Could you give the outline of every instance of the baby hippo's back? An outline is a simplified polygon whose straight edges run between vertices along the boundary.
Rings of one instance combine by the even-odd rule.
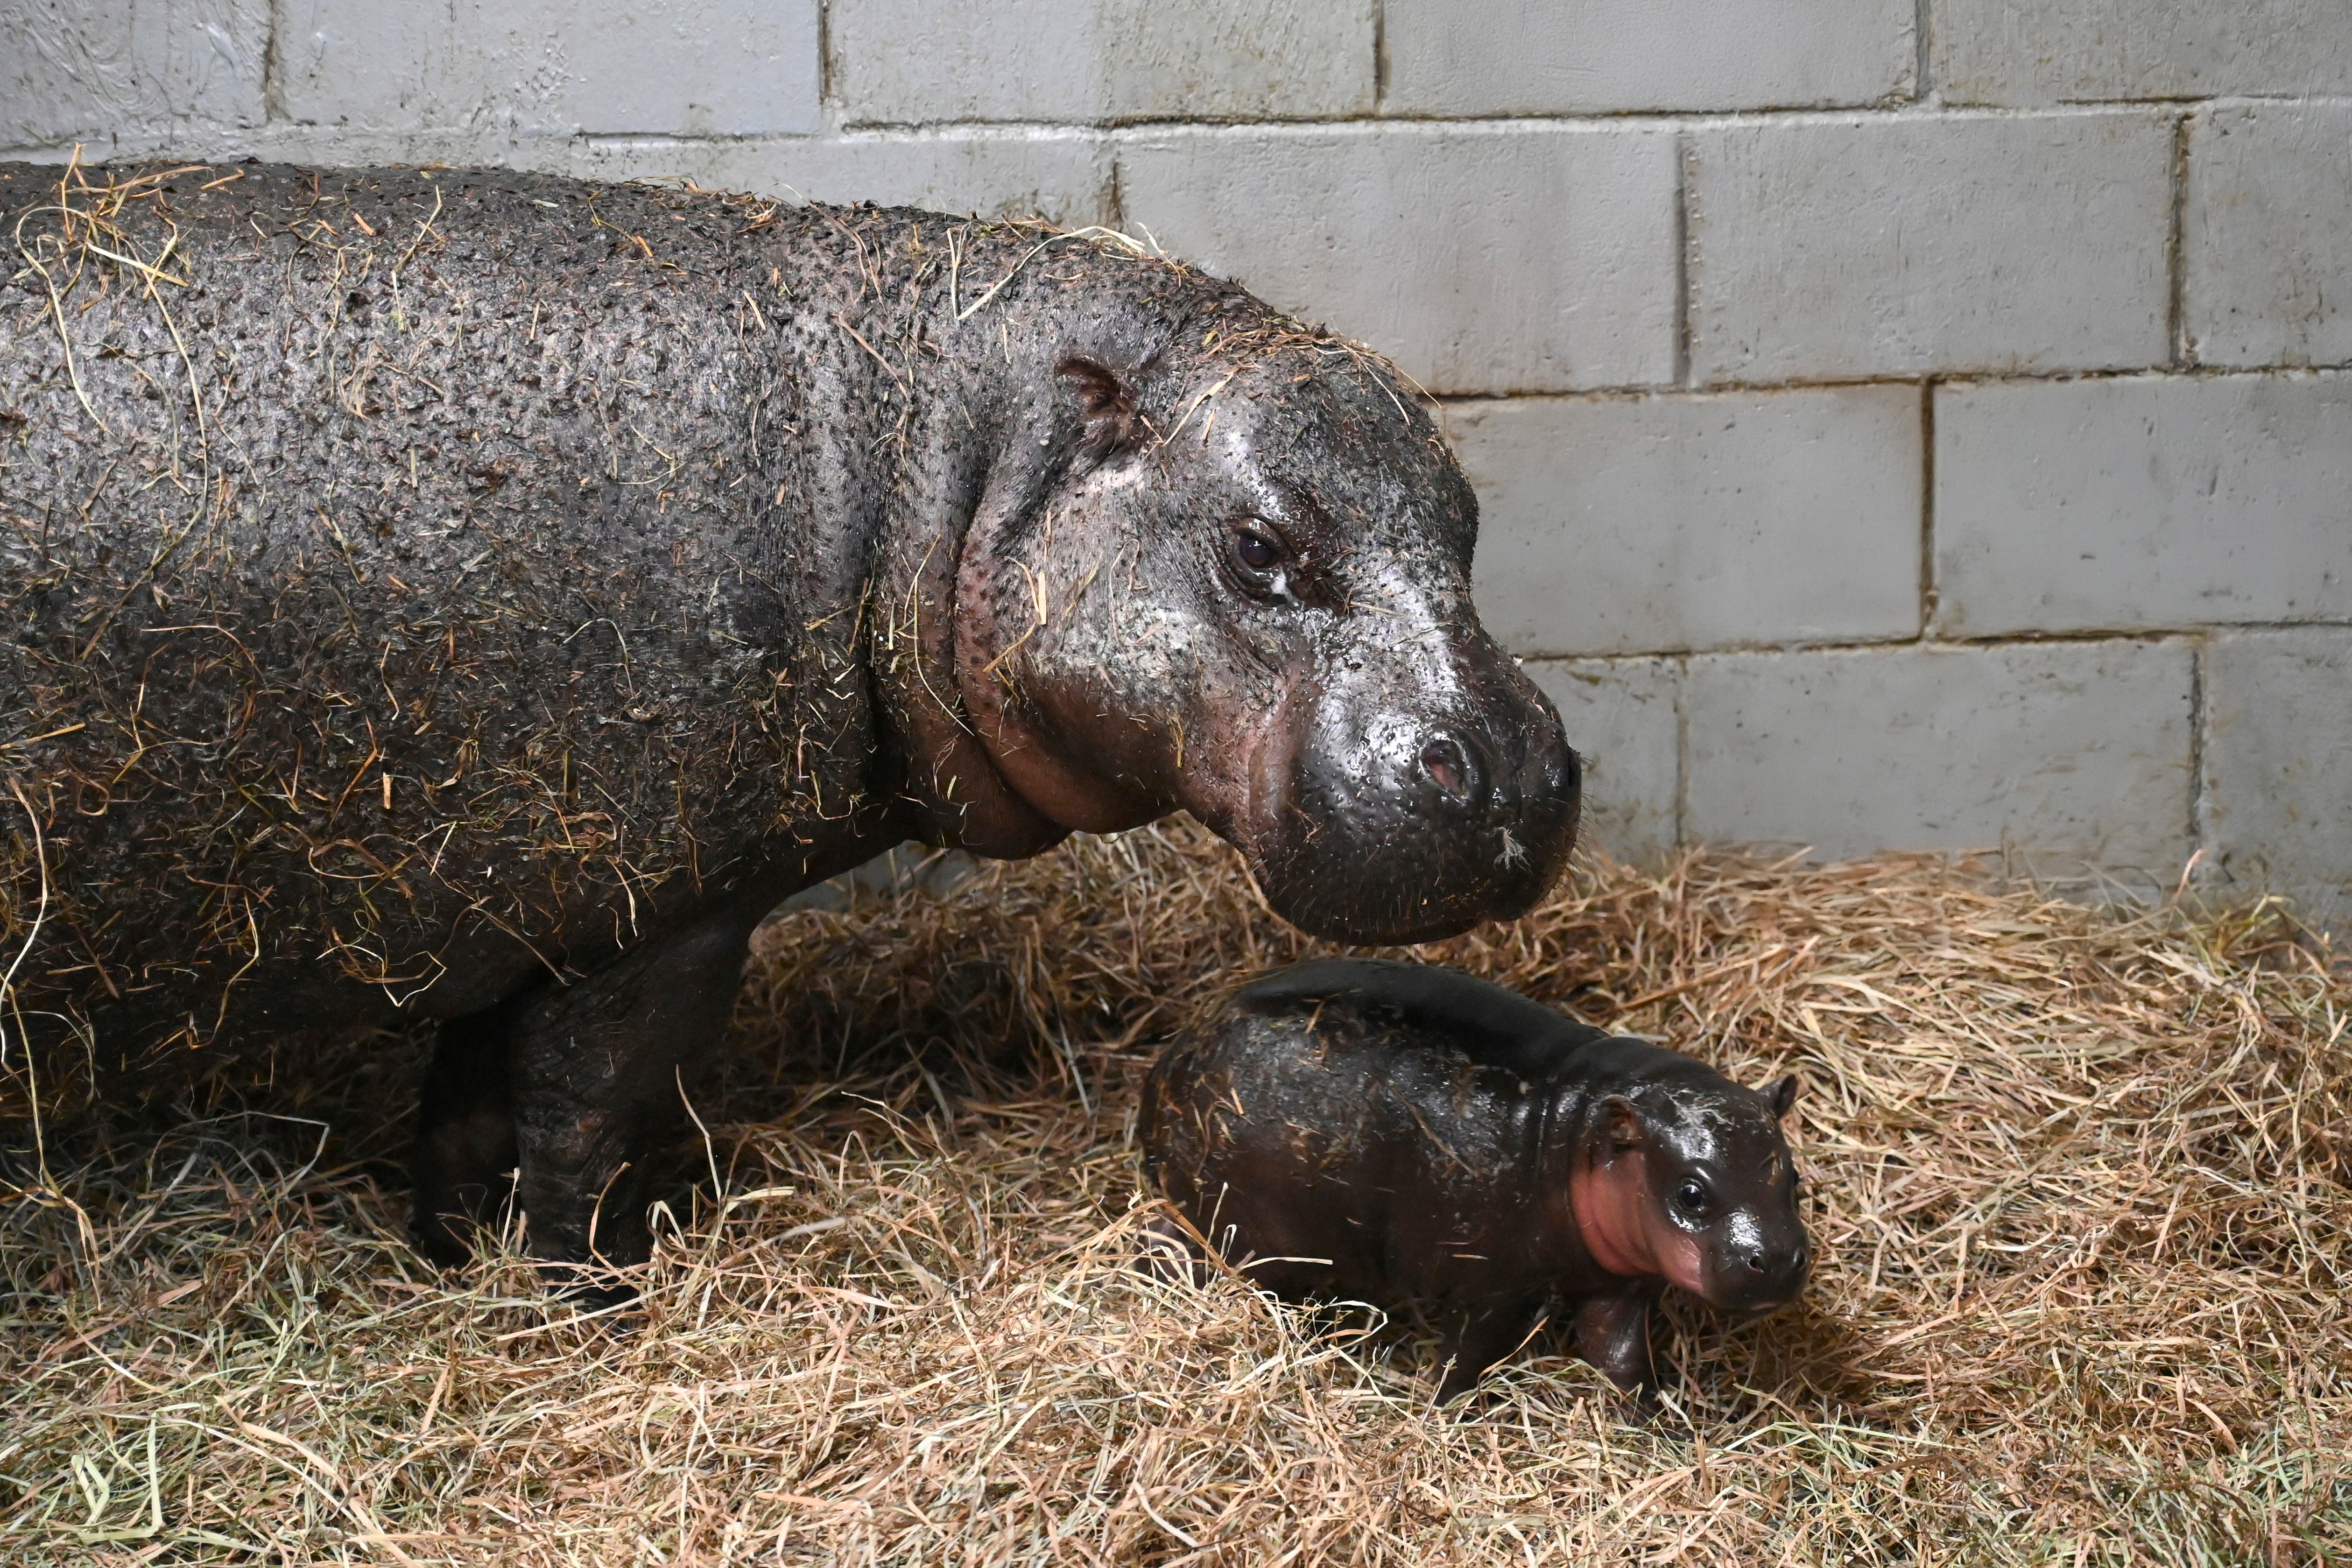
[[[1582,1264],[1558,1156],[1562,1136],[1586,1108],[1580,1083],[1613,1048],[1631,1047],[1527,999],[1454,971],[1402,964],[1334,960],[1298,967],[1242,989],[1210,1024],[1177,1041],[1155,1067],[1146,1091],[1141,1133],[1150,1176],[1220,1254],[1279,1294],[1460,1304],[1528,1289],[1529,1275]]]

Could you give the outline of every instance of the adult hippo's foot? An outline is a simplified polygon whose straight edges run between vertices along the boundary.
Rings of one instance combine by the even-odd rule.
[[[586,1280],[599,1268],[639,1263],[647,1254],[648,1154],[671,1143],[686,1124],[685,1081],[719,1040],[735,996],[751,931],[767,905],[764,897],[736,900],[571,985],[548,983],[496,1008],[445,1025],[430,1076],[415,1159],[414,1236],[421,1250],[446,1266],[467,1260],[475,1236],[498,1226],[510,1199],[524,1211],[530,1249],[557,1279],[602,1303],[620,1298]]]

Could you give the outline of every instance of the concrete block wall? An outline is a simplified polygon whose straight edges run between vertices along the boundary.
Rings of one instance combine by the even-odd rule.
[[[0,0],[0,156],[170,156],[493,163],[1119,225],[1391,353],[1437,396],[1486,507],[1477,589],[1489,622],[1557,698],[1591,764],[1595,837],[1633,856],[1702,841],[1805,843],[1820,853],[2007,846],[2041,869],[2169,886],[2190,862],[2223,892],[2288,891],[2325,920],[2352,920],[2352,14],[2345,0],[646,0],[625,8],[531,0]]]

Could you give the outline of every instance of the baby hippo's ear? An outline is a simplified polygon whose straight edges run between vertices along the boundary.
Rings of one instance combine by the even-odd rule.
[[[1086,457],[1099,463],[1139,446],[1148,431],[1131,379],[1102,361],[1085,355],[1068,354],[1058,360],[1055,372],[1070,385],[1076,397],[1084,427],[1079,445]]]
[[[1626,1096],[1612,1094],[1604,1099],[1601,1107],[1606,1134],[1612,1152],[1622,1152],[1639,1147],[1644,1142],[1645,1129],[1636,1106]]]
[[[1776,1120],[1785,1118],[1793,1105],[1799,1090],[1800,1081],[1796,1075],[1789,1074],[1769,1087],[1767,1093]]]

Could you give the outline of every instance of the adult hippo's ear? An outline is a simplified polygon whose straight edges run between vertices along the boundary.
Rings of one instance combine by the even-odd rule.
[[[1767,1095],[1776,1120],[1785,1118],[1793,1105],[1799,1090],[1800,1079],[1794,1074],[1788,1074],[1769,1087]]]
[[[1142,415],[1133,379],[1100,361],[1082,354],[1064,355],[1055,365],[1055,373],[1071,386],[1077,399],[1084,427],[1078,448],[1087,458],[1099,463],[1135,450],[1150,432]],[[1150,371],[1150,360],[1139,368],[1139,374]]]

